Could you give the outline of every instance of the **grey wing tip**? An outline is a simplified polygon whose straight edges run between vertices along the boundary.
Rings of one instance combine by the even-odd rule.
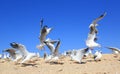
[[[45,19],[41,18],[40,22],[44,22],[42,21]]]
[[[113,49],[110,47],[105,47],[105,48],[109,49]]]
[[[42,29],[43,24],[43,20],[45,19],[41,18],[40,23]]]
[[[108,12],[104,12],[100,17],[104,17],[107,13]]]
[[[108,14],[106,13],[108,12],[104,12],[104,15]]]

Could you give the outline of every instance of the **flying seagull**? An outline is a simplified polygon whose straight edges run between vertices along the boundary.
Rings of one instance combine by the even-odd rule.
[[[104,13],[97,18],[91,23],[89,27],[90,29],[90,34],[89,32],[88,37],[86,41],[86,46],[90,48],[91,49],[93,49],[95,47],[101,47],[101,45],[96,42],[97,38],[97,36],[96,36],[98,32],[96,28],[96,26],[98,26],[97,22],[103,18],[106,14],[106,12]]]
[[[43,49],[45,44],[44,43],[45,39],[46,41],[46,36],[50,33],[53,28],[50,28],[46,25],[43,26],[43,18],[41,21],[41,25],[40,23],[41,26],[39,40],[40,38],[40,45],[37,45],[38,50],[39,49]]]

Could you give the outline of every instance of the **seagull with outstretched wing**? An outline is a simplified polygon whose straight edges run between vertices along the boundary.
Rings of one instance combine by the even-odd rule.
[[[50,33],[53,28],[50,28],[46,25],[43,26],[43,18],[41,21],[41,25],[40,23],[41,26],[39,40],[40,38],[40,45],[37,45],[38,50],[39,49],[43,49],[45,45],[44,42],[46,40],[46,36]]]
[[[95,47],[101,47],[101,45],[96,42],[97,38],[97,36],[96,36],[98,32],[96,28],[96,26],[98,26],[97,22],[101,20],[106,14],[106,12],[104,13],[97,18],[91,23],[89,27],[90,29],[90,34],[89,32],[88,37],[86,41],[86,46],[90,48],[91,49],[93,49]]]
[[[38,54],[29,52],[23,44],[15,43],[17,42],[14,42],[10,43],[11,46],[12,47],[18,50],[18,52],[19,50],[22,56],[22,60],[21,64],[25,63],[25,62],[29,61],[34,57],[39,57],[39,55]]]

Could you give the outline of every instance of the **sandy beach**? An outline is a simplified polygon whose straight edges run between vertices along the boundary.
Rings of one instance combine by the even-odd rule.
[[[86,63],[82,64],[75,63],[74,61],[71,61],[69,57],[67,57],[61,60],[60,63],[60,64],[45,63],[43,58],[39,58],[36,62],[35,60],[35,64],[27,64],[26,66],[16,65],[11,61],[7,61],[2,59],[0,59],[0,74],[120,74],[120,59],[119,57],[115,58],[114,59],[114,55],[112,54],[103,54],[103,56],[101,60],[101,61],[96,62],[96,60],[95,62],[92,58],[88,58],[81,60],[83,61],[87,61]]]

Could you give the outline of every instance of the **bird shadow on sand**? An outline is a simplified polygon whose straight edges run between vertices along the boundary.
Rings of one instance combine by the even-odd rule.
[[[87,60],[87,62],[96,62],[93,60]]]
[[[65,63],[59,62],[50,62],[50,65],[63,65]]]
[[[30,64],[24,63],[20,66],[23,67],[29,66],[36,67],[38,67],[36,65],[38,64]]]
[[[86,64],[88,62],[84,62],[78,63],[80,62],[73,62],[76,64]]]

